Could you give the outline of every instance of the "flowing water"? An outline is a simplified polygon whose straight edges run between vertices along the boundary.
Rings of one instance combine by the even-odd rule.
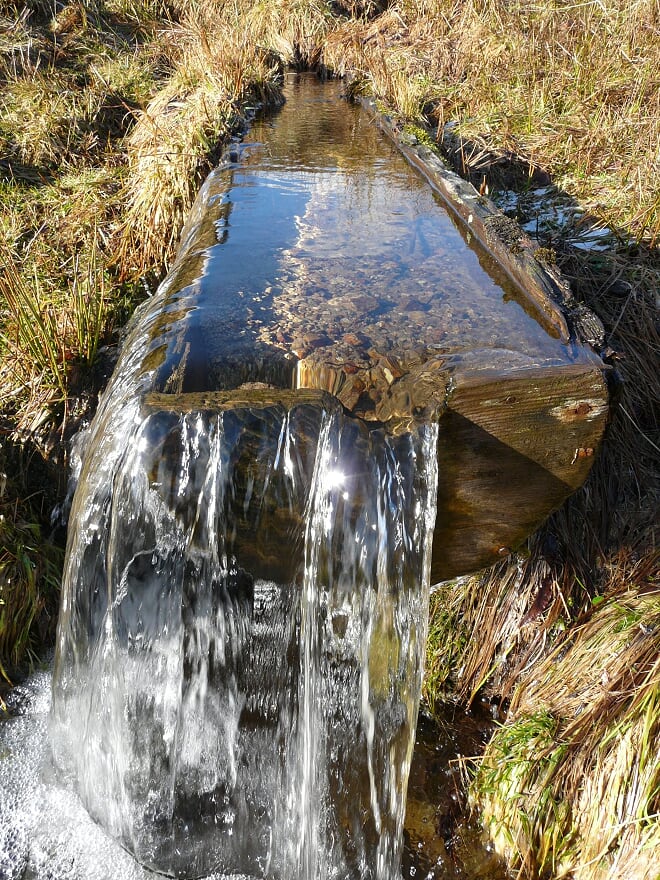
[[[146,867],[172,876],[248,876],[288,880],[391,880],[399,876],[408,784],[422,678],[437,484],[437,423],[426,418],[395,418],[351,385],[354,402],[289,389],[320,387],[284,353],[288,340],[303,350],[335,343],[353,358],[343,377],[359,373],[359,346],[414,348],[421,332],[436,349],[465,350],[468,325],[471,347],[525,362],[527,339],[534,337],[534,358],[562,361],[566,354],[515,301],[504,278],[491,279],[485,257],[469,249],[427,188],[354,108],[327,115],[338,95],[307,86],[324,138],[311,137],[294,103],[253,133],[269,146],[244,146],[245,164],[223,168],[211,179],[205,204],[217,213],[191,216],[178,266],[156,296],[141,309],[91,429],[71,515],[49,725],[56,773],[43,758],[47,703],[42,675],[32,687],[32,713],[3,725],[0,778],[4,793],[0,823],[7,855],[0,877],[142,879]],[[452,282],[449,314],[434,323],[434,298]],[[511,317],[530,331],[516,351],[509,351]],[[242,395],[210,401],[202,393],[239,389]],[[209,278],[225,291],[211,303]],[[423,863],[405,857],[409,877]],[[489,315],[474,329],[474,315]]]
[[[54,683],[53,743],[58,765],[74,781],[89,812],[146,865],[182,876],[197,876],[216,870],[285,878],[393,877],[398,869],[406,787],[421,681],[428,596],[428,572],[435,486],[435,429],[425,426],[395,438],[345,417],[340,407],[328,412],[305,405],[234,412],[154,415],[125,424],[114,456],[102,446],[90,451],[75,502]],[[241,560],[227,553],[227,536],[270,503],[303,510],[302,552],[299,574],[291,584],[254,579]],[[82,591],[101,576],[109,582]]]
[[[0,879],[12,880],[148,880],[156,875],[143,867],[93,820],[78,797],[53,774],[48,745],[48,721],[51,705],[51,673],[50,666],[13,689],[7,697],[7,709],[0,722]],[[491,728],[486,719],[479,719],[447,706],[439,726],[423,715],[419,721],[409,780],[402,863],[402,877],[417,880],[507,880],[508,876],[484,834],[466,817],[461,800],[461,781],[457,757],[478,754]],[[225,880],[221,875],[213,873],[208,880]]]

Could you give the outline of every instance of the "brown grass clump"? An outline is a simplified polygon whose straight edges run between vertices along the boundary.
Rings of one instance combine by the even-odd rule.
[[[16,503],[16,493],[22,490],[11,486],[6,472],[8,468],[0,450],[0,676],[8,680],[9,673],[20,664],[37,657],[43,645],[53,639],[58,609],[62,551],[44,538],[40,525],[35,521],[34,512],[28,504]]]
[[[632,877],[649,880],[657,879],[657,847],[660,842],[660,763],[657,758],[660,747],[660,592],[651,590],[645,578],[640,584],[632,570],[628,590],[615,593],[597,607],[582,625],[565,636],[513,696],[508,723],[492,738],[473,782],[484,816],[500,848],[525,877],[572,875],[577,880],[595,880]]]
[[[350,21],[331,37],[326,56],[330,65],[361,75],[370,91],[403,116],[426,120],[437,129],[440,140],[446,122],[458,127],[453,130],[486,146],[515,153],[532,167],[541,166],[557,183],[610,225],[626,227],[634,236],[655,242],[660,232],[660,193],[658,186],[660,127],[660,15],[656,0],[606,0],[576,4],[568,0],[547,4],[512,4],[497,0],[425,0],[419,3],[398,0],[371,24]]]
[[[15,430],[18,435],[35,436],[43,426],[48,424],[57,405],[66,406],[71,380],[77,376],[73,368],[91,367],[95,362],[99,347],[107,330],[109,304],[106,292],[107,278],[97,262],[97,249],[93,248],[84,267],[74,258],[72,283],[68,291],[44,290],[36,272],[32,279],[25,279],[8,249],[0,247],[0,294],[6,306],[4,326],[0,334],[4,349],[0,369],[0,387],[6,388],[5,408],[11,406],[13,395],[16,400]]]
[[[74,3],[25,7],[2,22],[0,46],[0,268],[0,329],[2,344],[0,368],[1,415],[10,419],[14,436],[47,435],[66,409],[66,396],[80,384],[81,372],[93,365],[100,343],[108,336],[121,294],[107,295],[110,277],[106,270],[110,232],[117,216],[121,166],[116,151],[132,120],[131,108],[144,96],[155,68],[147,52],[138,58],[132,26],[102,18],[95,4]]]
[[[320,63],[326,38],[334,23],[330,4],[321,0],[257,0],[253,3],[248,3],[245,15],[251,38],[258,45],[264,45],[279,56],[285,64],[293,64],[305,68],[315,67]]]

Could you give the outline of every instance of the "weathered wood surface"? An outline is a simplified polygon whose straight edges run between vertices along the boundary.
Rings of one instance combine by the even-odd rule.
[[[584,481],[600,444],[609,408],[604,365],[582,334],[583,321],[576,321],[568,288],[557,274],[536,260],[531,242],[472,188],[423,148],[400,144],[407,158],[441,196],[462,227],[465,248],[477,248],[479,262],[503,279],[504,295],[495,296],[493,307],[472,286],[473,277],[455,267],[456,283],[445,290],[442,279],[420,288],[412,270],[398,283],[399,265],[389,264],[387,251],[374,261],[366,254],[367,284],[359,290],[349,273],[362,264],[353,254],[342,257],[350,239],[309,271],[305,235],[286,251],[287,282],[247,295],[244,289],[250,266],[237,268],[225,259],[225,231],[233,223],[231,190],[242,163],[228,162],[212,174],[202,189],[183,234],[181,249],[157,304],[160,311],[142,320],[150,340],[143,367],[154,377],[144,401],[145,411],[171,412],[290,409],[300,404],[322,408],[332,399],[360,423],[400,435],[414,422],[440,420],[438,516],[434,542],[432,576],[434,582],[476,570],[510,552]],[[294,545],[295,519],[288,510],[278,527],[276,505],[271,512],[266,540],[247,527],[245,547],[252,546],[255,573],[268,577],[267,563],[280,556],[269,576],[285,575],[297,565],[293,552],[283,561],[276,548],[284,541]],[[313,200],[305,217],[310,240],[318,239]],[[372,138],[374,125],[358,123],[353,135]],[[517,323],[511,323],[511,302],[519,303]],[[238,280],[227,281],[227,265]],[[461,301],[463,288],[472,292]]]
[[[607,392],[602,373],[590,367],[569,367],[505,377],[481,376],[457,380],[441,423],[438,450],[440,479],[432,574],[437,581],[452,577],[455,573],[477,569],[505,556],[518,545],[585,480],[600,442],[607,411]]]
[[[455,374],[440,408],[438,509],[432,559],[432,580],[436,582],[483,567],[510,553],[586,478],[601,438],[608,400],[603,377],[598,371],[582,366],[505,377],[489,374],[465,376]],[[244,443],[240,459],[247,470],[250,456],[262,454],[265,439],[275,449],[279,433],[267,429],[274,413],[297,409],[298,442],[308,446],[316,443],[320,413],[336,404],[336,399],[325,390],[261,388],[245,388],[227,392],[151,393],[145,396],[144,411],[170,413],[210,413],[246,411],[250,419],[262,426],[260,437]],[[283,581],[294,576],[302,546],[302,500],[298,512],[265,493],[238,515],[242,525],[231,546],[239,559],[250,557],[253,573]],[[365,439],[358,425],[368,426],[368,422],[356,421],[356,444]],[[406,420],[398,420],[391,430],[400,432]],[[282,554],[284,545],[292,552]]]

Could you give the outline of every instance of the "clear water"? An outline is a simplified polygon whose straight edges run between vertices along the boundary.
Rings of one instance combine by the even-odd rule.
[[[0,879],[5,880],[123,880],[148,880],[155,877],[93,821],[74,790],[63,786],[53,773],[47,734],[51,697],[52,670],[49,665],[7,695],[7,712],[0,717]],[[439,725],[423,715],[419,719],[410,772],[403,842],[402,877],[429,880],[507,880],[508,875],[479,828],[467,819],[464,809],[458,757],[479,754],[492,726],[486,718],[474,717],[447,705]],[[222,880],[221,875],[211,874],[208,880]]]
[[[306,77],[293,79],[286,88],[287,102],[279,112],[255,123],[245,143],[235,149],[240,161],[224,163],[209,175],[188,220],[175,266],[155,301],[147,305],[139,326],[150,336],[144,355],[144,368],[153,371],[153,391],[187,393],[231,389],[254,380],[277,386],[322,389],[334,394],[349,411],[367,420],[394,422],[416,412],[435,418],[449,378],[457,372],[487,368],[506,377],[513,370],[562,365],[592,357],[585,347],[553,337],[498,265],[454,221],[440,199],[362,111],[340,99],[342,85]]]
[[[179,876],[199,876],[215,871],[307,880],[336,877],[389,878],[398,875],[406,792],[421,682],[428,602],[430,546],[434,520],[436,428],[426,425],[396,437],[347,417],[339,406],[327,411],[307,404],[210,412],[137,414],[123,384],[105,400],[113,415],[110,425],[100,413],[101,435],[93,434],[74,501],[53,686],[52,743],[59,772],[75,787],[91,815],[146,866]],[[293,556],[299,543],[300,567],[291,583],[271,582],[251,576],[249,548],[233,546],[232,536],[244,527],[268,546],[269,507],[299,512],[288,541],[275,550]]]

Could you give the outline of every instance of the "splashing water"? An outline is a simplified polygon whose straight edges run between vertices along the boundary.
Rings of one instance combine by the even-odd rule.
[[[74,502],[53,687],[52,736],[54,758],[95,819],[148,867],[177,876],[199,876],[214,871],[306,880],[337,877],[390,878],[398,874],[407,782],[421,685],[436,482],[436,428],[422,425],[396,437],[345,415],[340,405],[272,404],[215,412],[143,412],[125,388],[119,405],[110,393],[98,418]],[[254,575],[278,555],[293,561],[294,576],[286,584]],[[288,523],[285,537],[272,523]]]
[[[390,879],[398,874],[407,782],[421,686],[437,483],[437,426],[400,420],[390,429],[349,415],[337,398],[320,391],[291,391],[293,366],[233,332],[232,266],[224,259],[223,294],[218,297],[208,271],[179,292],[169,282],[139,310],[109,388],[92,425],[72,509],[53,683],[51,734],[53,756],[61,778],[79,794],[90,815],[146,867],[179,877],[237,873],[286,880]],[[203,317],[214,331],[196,338]],[[216,389],[231,398],[219,406]]]

